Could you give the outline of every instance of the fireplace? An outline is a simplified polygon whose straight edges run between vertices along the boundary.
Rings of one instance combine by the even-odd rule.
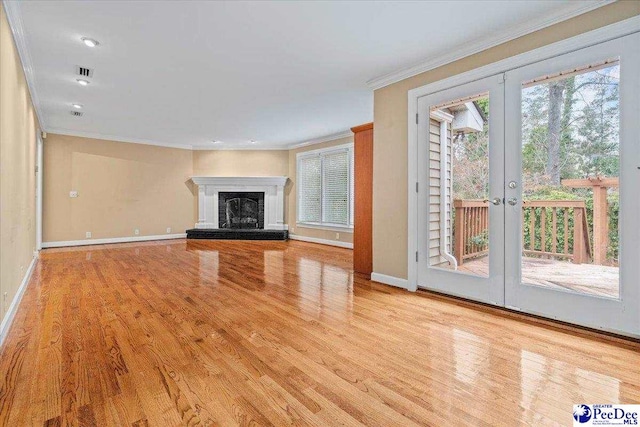
[[[219,192],[218,199],[218,223],[220,229],[264,229],[264,192]]]
[[[284,220],[284,188],[287,182],[287,176],[258,177],[223,177],[197,176],[192,178],[193,183],[198,186],[198,221],[193,229],[187,230],[187,239],[227,239],[250,240],[288,240],[288,227]]]

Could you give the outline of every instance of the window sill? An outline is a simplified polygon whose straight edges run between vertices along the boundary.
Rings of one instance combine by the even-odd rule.
[[[296,223],[296,228],[302,228],[319,229],[323,230],[340,232],[353,233],[353,227],[349,226],[340,225],[334,224],[327,224],[305,223]]]

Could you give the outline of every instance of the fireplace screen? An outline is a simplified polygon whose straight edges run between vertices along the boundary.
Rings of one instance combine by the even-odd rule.
[[[264,193],[247,192],[229,193],[220,192],[219,195],[219,228],[234,229],[264,229]]]

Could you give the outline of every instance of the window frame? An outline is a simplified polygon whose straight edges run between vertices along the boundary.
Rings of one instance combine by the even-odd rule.
[[[348,162],[347,185],[347,221],[351,222],[351,214],[354,209],[355,199],[352,195],[352,179],[354,163],[354,142],[350,143],[296,153],[296,222],[296,226],[334,231],[338,231],[353,232],[353,224],[343,224],[323,221],[324,215],[324,200],[325,196],[324,192],[325,174],[324,158],[329,155],[347,151],[350,157]],[[308,158],[320,158],[321,167],[320,170],[320,186],[321,190],[320,207],[320,222],[300,221],[300,215],[301,197],[302,187],[297,185],[300,181],[300,172],[301,160]],[[353,205],[350,200],[354,200]]]

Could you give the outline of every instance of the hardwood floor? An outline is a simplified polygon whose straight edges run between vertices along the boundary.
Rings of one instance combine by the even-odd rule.
[[[534,324],[494,311],[423,293],[410,293],[352,276],[350,250],[299,242],[171,241],[43,251],[1,354],[0,426],[46,425],[153,426],[202,425],[376,425],[380,426],[451,425],[571,425],[573,403],[640,403],[640,345]]]

